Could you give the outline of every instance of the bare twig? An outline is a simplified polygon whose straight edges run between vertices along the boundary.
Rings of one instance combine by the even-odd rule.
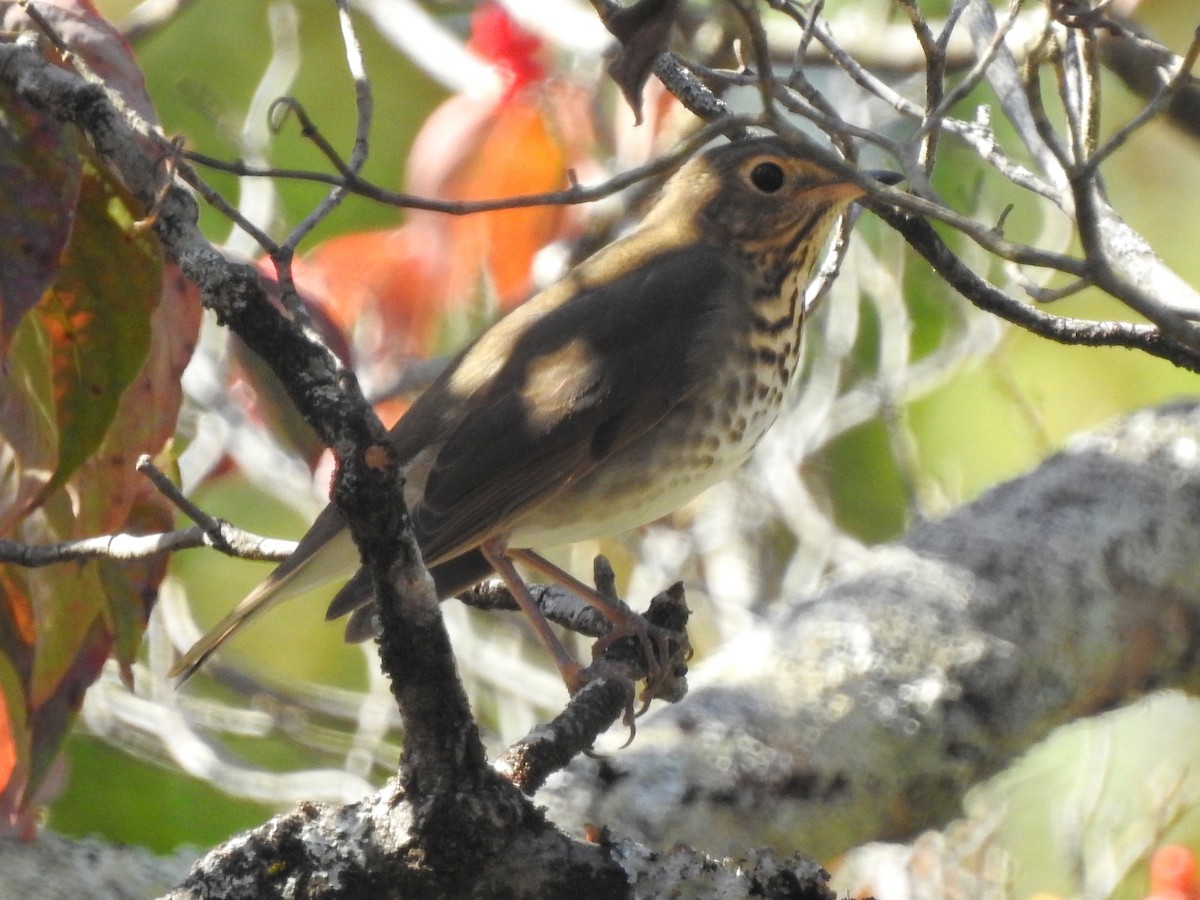
[[[157,489],[187,516],[197,523],[196,527],[148,535],[115,534],[42,545],[31,545],[9,540],[0,540],[0,560],[32,568],[66,562],[101,558],[128,561],[146,559],[167,552],[208,546],[234,558],[262,561],[281,561],[295,549],[295,542],[269,538],[253,534],[207,514],[183,495],[171,480],[153,464],[148,456],[142,455],[135,468],[153,482]]]
[[[589,750],[597,738],[628,710],[632,699],[633,682],[646,676],[644,657],[636,646],[636,641],[628,640],[612,644],[584,673],[590,680],[584,688],[572,697],[566,708],[551,722],[541,726],[509,748],[496,762],[496,769],[528,795],[536,792],[550,775],[559,770],[580,753]],[[650,625],[681,634],[689,617],[682,586],[678,583],[653,599],[644,617]],[[685,669],[672,680],[671,702],[681,699],[686,692]],[[632,739],[632,718],[625,722],[630,726]]]
[[[1083,163],[1094,149],[1098,84],[1096,80],[1096,67],[1093,52],[1089,53],[1090,42],[1078,30],[1069,29],[1058,36],[1058,50],[1053,59],[1061,104],[1066,116],[1071,155],[1070,172]]]
[[[996,47],[992,65],[987,68],[986,80],[997,96],[1000,107],[1039,169],[1060,192],[1065,190],[1067,178],[1059,156],[1045,142],[1045,133],[1038,127],[1027,97],[1028,90],[1027,79],[1022,79],[1022,69],[1012,52],[1003,43]],[[998,30],[995,11],[986,0],[969,0],[963,18],[978,54],[985,52]],[[1036,47],[1024,60],[1025,71],[1032,71],[1036,64],[1038,51]]]
[[[1138,130],[1168,107],[1187,83],[1191,82],[1191,73],[1200,55],[1200,27],[1196,28],[1187,52],[1179,61],[1174,74],[1166,80],[1145,106],[1129,121],[1116,130],[1105,143],[1096,150],[1085,163],[1080,175],[1091,174],[1114,152],[1118,149]]]
[[[214,540],[210,531],[199,526],[168,532],[146,535],[115,534],[42,545],[31,545],[9,540],[0,540],[0,561],[30,568],[35,568],[67,562],[95,559],[109,559],[127,562],[152,558],[161,554],[180,550],[208,547],[236,558],[259,561],[281,561],[295,549],[295,542],[258,536],[234,527],[226,523],[221,523],[219,540]]]
[[[654,73],[668,90],[689,111],[705,123],[728,122],[728,129],[723,132],[735,138],[745,135],[745,123],[734,116],[728,106],[704,84],[689,75],[682,61],[670,53],[663,53],[656,59],[654,66]]]
[[[370,82],[365,70],[361,48],[348,7],[348,0],[335,0],[346,59],[355,87],[356,120],[354,143],[350,158],[342,171],[343,175],[360,173],[366,162],[369,151],[369,137],[373,111],[373,102]],[[345,185],[335,185],[290,233],[279,249],[272,256],[278,268],[281,261],[278,257],[281,251],[286,252],[289,258],[303,239],[345,199],[349,192]],[[290,272],[286,280],[290,280]]]
[[[778,118],[775,108],[775,76],[773,71],[768,41],[759,14],[758,4],[754,0],[730,0],[748,30],[754,59],[756,80],[762,105],[764,121],[772,123]]]
[[[341,180],[330,178],[325,182],[341,186],[348,180],[353,180],[355,173],[351,167],[332,145],[309,115],[303,104],[294,96],[282,96],[274,99],[268,114],[272,130],[277,133],[283,130],[288,118],[294,116],[299,123],[301,136],[310,141],[340,174]]]
[[[1119,322],[1100,322],[1050,315],[1011,298],[973,272],[947,248],[928,223],[919,218],[896,212],[872,203],[873,209],[901,232],[912,247],[918,251],[952,287],[981,309],[995,314],[1036,334],[1059,343],[1087,346],[1118,346],[1136,348],[1190,370],[1200,372],[1200,352],[1189,344],[1177,342],[1154,326]]]
[[[1022,0],[1010,0],[1008,11],[975,63],[962,79],[951,89],[933,103],[914,136],[927,140],[936,132],[951,109],[968,95],[984,78],[1016,22],[1022,5]],[[936,148],[932,145],[928,152],[922,152],[921,160],[927,167],[932,165],[932,150]],[[937,68],[939,84],[944,78],[944,57],[939,57]],[[935,76],[931,71],[930,78]]]
[[[443,200],[390,191],[367,182],[354,173],[348,176],[302,170],[252,167],[236,161],[228,162],[194,152],[185,152],[185,157],[205,166],[238,175],[311,181],[345,188],[348,192],[397,207],[432,211],[459,216],[497,210],[554,205],[574,205],[592,202],[610,196],[644,180],[672,171],[693,155],[701,147],[719,135],[734,133],[758,122],[757,116],[729,116],[698,129],[675,148],[645,165],[629,170],[590,187],[576,184],[562,190],[473,201]]]
[[[910,24],[924,55],[926,64],[925,77],[925,121],[930,127],[921,129],[912,140],[920,140],[920,148],[917,154],[917,164],[928,174],[932,169],[937,140],[934,114],[943,105],[946,69],[944,48],[941,42],[936,39],[915,0],[900,0],[899,4],[909,18]]]

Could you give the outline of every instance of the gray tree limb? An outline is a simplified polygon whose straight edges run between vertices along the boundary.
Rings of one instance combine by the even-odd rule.
[[[787,598],[769,618],[692,671],[690,697],[678,706],[657,708],[641,721],[636,744],[602,763],[579,758],[537,796],[560,826],[602,821],[616,832],[658,847],[681,841],[717,854],[760,844],[801,848],[821,860],[868,840],[903,839],[955,817],[966,789],[1001,769],[1058,725],[1115,707],[1158,687],[1194,690],[1200,682],[1200,528],[1200,404],[1188,402],[1136,414],[1109,428],[1083,436],[1029,474],[996,488],[938,521],[917,525],[901,542],[877,549],[852,570],[839,572],[816,597]]]

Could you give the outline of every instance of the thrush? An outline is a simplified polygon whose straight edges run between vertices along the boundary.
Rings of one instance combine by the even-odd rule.
[[[405,471],[405,497],[418,545],[443,600],[496,572],[501,576],[551,652],[572,693],[582,684],[581,666],[562,648],[512,564],[521,560],[573,589],[624,631],[645,633],[639,616],[606,600],[529,550],[624,532],[669,514],[741,466],[776,417],[798,367],[805,291],[838,216],[864,191],[776,138],[762,136],[712,148],[680,167],[635,230],[600,250],[495,324],[457,356],[390,431],[390,440]],[[277,603],[359,569],[360,561],[341,512],[331,504],[321,513],[291,556],[179,660],[170,674],[187,677],[239,627]],[[371,634],[371,579],[361,568],[333,599],[330,618],[349,613],[348,640]],[[889,185],[901,179],[892,173],[867,173]]]

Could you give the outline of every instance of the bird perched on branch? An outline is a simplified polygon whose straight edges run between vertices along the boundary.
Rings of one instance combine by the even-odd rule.
[[[443,599],[497,572],[552,653],[571,693],[583,684],[582,667],[560,644],[512,564],[517,559],[582,595],[625,633],[646,635],[647,625],[634,613],[607,600],[528,549],[620,533],[667,515],[740,466],[775,419],[798,366],[805,290],[837,219],[865,191],[772,136],[718,146],[688,161],[665,185],[659,198],[635,230],[599,251],[505,317],[462,351],[392,429],[389,437],[406,474],[405,498],[418,544]],[[324,510],[290,557],[178,661],[171,674],[186,677],[243,624],[275,604],[335,578],[351,578],[330,606],[330,618],[349,613],[348,640],[369,636],[373,595],[342,514],[333,504]],[[888,185],[901,179],[891,173],[867,173]]]

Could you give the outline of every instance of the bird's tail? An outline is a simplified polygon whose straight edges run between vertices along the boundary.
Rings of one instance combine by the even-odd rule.
[[[346,579],[360,566],[359,556],[342,516],[331,504],[324,510],[301,540],[295,551],[213,628],[202,637],[175,663],[168,675],[181,683],[192,675],[222,643],[249,621],[279,603],[299,596],[334,579]]]

